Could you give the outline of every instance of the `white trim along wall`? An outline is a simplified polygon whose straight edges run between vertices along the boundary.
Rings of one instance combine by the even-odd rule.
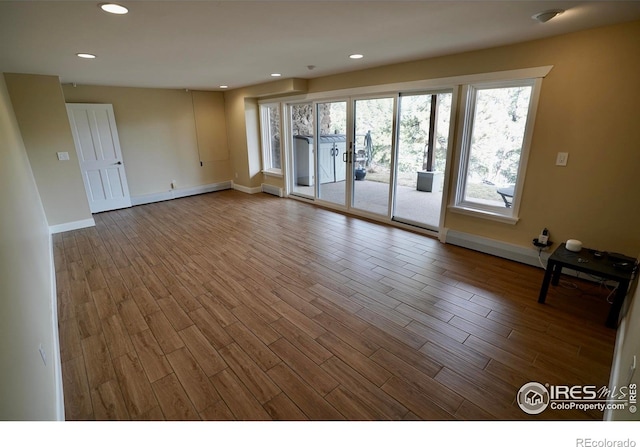
[[[49,226],[49,230],[50,234],[54,234],[59,233],[95,226],[95,221],[92,217],[88,219],[86,219],[54,225]]]
[[[232,181],[231,181],[217,183],[170,190],[158,193],[147,194],[145,195],[131,196],[132,205],[134,206],[170,200],[183,197],[230,189],[235,189]]]

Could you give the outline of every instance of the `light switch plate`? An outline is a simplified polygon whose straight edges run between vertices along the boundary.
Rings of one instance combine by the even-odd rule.
[[[67,152],[57,152],[57,154],[58,160],[63,161],[68,161],[69,159],[69,153]]]
[[[556,166],[566,166],[567,164],[568,157],[568,153],[566,152],[558,152],[557,155],[556,162]]]

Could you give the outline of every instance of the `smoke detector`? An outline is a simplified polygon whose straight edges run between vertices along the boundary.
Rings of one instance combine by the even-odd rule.
[[[552,19],[558,15],[563,13],[565,11],[561,9],[550,9],[552,10],[548,10],[532,15],[532,19],[536,20],[541,23],[544,23]]]

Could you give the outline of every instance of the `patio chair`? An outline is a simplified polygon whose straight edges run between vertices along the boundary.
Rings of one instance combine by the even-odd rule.
[[[512,201],[514,193],[514,187],[513,185],[497,189],[497,193],[501,196],[505,204],[506,209],[507,208],[511,208],[512,204]]]

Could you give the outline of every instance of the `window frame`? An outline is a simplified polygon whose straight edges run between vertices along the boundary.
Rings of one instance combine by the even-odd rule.
[[[270,102],[260,104],[260,125],[262,161],[262,172],[265,174],[279,177],[283,177],[283,166],[284,162],[283,155],[283,111],[281,102]],[[272,154],[273,152],[271,142],[271,125],[270,108],[277,107],[279,114],[278,124],[280,132],[280,167],[274,167]]]
[[[453,212],[475,216],[515,225],[519,219],[519,214],[527,167],[542,82],[542,77],[499,80],[487,82],[480,82],[462,85],[462,96],[463,100],[457,148],[460,155],[456,171],[457,175],[452,204],[448,207]],[[518,87],[520,86],[531,86],[532,88],[523,138],[517,175],[511,207],[483,204],[465,200],[465,196],[471,149],[471,142],[473,131],[477,92],[481,90],[500,88]]]

